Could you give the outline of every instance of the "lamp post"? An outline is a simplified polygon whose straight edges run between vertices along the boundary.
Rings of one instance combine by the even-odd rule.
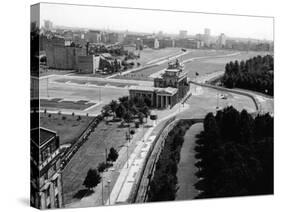
[[[109,194],[108,200],[110,206],[110,185],[111,181],[109,180],[107,181],[108,185],[108,196]]]
[[[142,125],[142,131],[143,143],[145,141],[144,134],[145,136],[144,131],[144,122]]]
[[[104,181],[103,177],[103,173],[101,173],[102,183],[102,205],[104,205],[104,195],[103,186],[104,188],[103,183],[103,179]]]
[[[101,87],[99,87],[99,102],[101,102]]]
[[[217,92],[217,103],[216,110],[220,109],[219,108],[219,100],[218,89]]]
[[[127,155],[127,168],[129,168],[129,156],[128,151],[130,139],[130,133],[126,132],[126,140],[128,141],[126,146],[127,148],[127,153],[126,151]]]
[[[48,82],[48,76],[47,78],[47,96],[49,99],[49,95]]]

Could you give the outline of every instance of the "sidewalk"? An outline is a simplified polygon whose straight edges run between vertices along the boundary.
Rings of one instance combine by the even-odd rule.
[[[138,142],[137,146],[134,151],[130,156],[129,161],[129,169],[125,164],[121,171],[119,176],[110,194],[110,196],[106,202],[106,205],[118,204],[127,203],[127,201],[131,192],[136,179],[137,174],[141,169],[144,164],[145,159],[150,148],[153,143],[156,136],[161,128],[157,127],[166,120],[174,116],[180,112],[189,108],[190,107],[185,107],[181,106],[181,103],[177,103],[179,104],[172,108],[174,109],[164,111],[160,114],[161,118],[157,121],[158,124],[154,126],[147,131],[144,136],[144,142],[140,141]],[[182,108],[182,110],[179,109]]]
[[[100,206],[106,203],[109,199],[109,194],[112,190],[116,183],[123,169],[127,169],[127,145],[125,144],[118,152],[119,156],[117,160],[117,161],[114,162],[113,167],[110,168],[102,174],[103,182],[100,182],[94,189],[94,193],[89,196],[84,197],[81,199],[75,202],[70,203],[65,206],[67,208],[85,207],[96,206]],[[142,142],[143,135],[146,133],[144,132],[150,129],[148,128],[139,128],[136,132],[131,141],[129,144],[128,153],[130,157],[131,157],[139,142]],[[131,163],[129,158],[129,160],[129,166]],[[148,126],[150,123],[149,121]]]

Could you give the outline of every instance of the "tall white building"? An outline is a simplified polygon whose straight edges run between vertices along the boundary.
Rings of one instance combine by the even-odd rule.
[[[206,28],[204,30],[204,42],[207,47],[211,46],[210,45],[211,39],[211,33],[210,29]]]
[[[154,41],[154,48],[157,49],[159,48],[160,44],[158,39],[156,38]]]
[[[185,30],[180,30],[179,33],[179,38],[187,38],[187,31]]]
[[[222,32],[218,38],[217,42],[219,47],[221,48],[225,47],[226,43],[226,35],[223,33]]]
[[[44,20],[44,27],[45,29],[50,31],[50,29],[51,31],[53,27],[53,23],[49,20]]]

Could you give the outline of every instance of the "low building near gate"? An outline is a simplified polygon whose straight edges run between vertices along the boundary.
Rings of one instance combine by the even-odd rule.
[[[147,87],[141,86],[131,86],[129,90],[130,98],[139,97],[151,99],[152,107],[161,108],[173,107],[177,103],[186,96],[190,88],[187,76],[187,73],[183,73],[183,66],[176,59],[176,63],[172,63],[172,62],[168,64],[168,68],[163,72],[165,73],[158,75],[160,76],[154,79],[154,86]]]

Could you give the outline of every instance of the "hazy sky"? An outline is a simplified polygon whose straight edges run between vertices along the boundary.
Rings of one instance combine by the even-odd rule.
[[[159,11],[128,9],[110,8],[83,6],[48,4],[42,3],[40,12],[41,24],[43,23],[43,20],[51,20],[56,25],[60,25],[72,27],[95,28],[99,29],[124,30],[153,33],[161,30],[165,33],[171,33],[178,34],[179,30],[187,30],[189,34],[193,35],[199,33],[203,33],[204,28],[210,28],[212,35],[218,35],[224,32],[227,36],[273,40],[273,18],[243,16],[221,15],[207,14]]]

